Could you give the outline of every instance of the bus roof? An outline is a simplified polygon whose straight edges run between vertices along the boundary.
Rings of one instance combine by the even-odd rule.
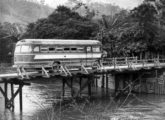
[[[28,44],[36,44],[43,45],[50,44],[48,45],[52,44],[55,45],[53,44],[58,45],[101,45],[100,41],[96,40],[78,40],[64,39],[24,39],[19,41],[18,40],[17,45]]]

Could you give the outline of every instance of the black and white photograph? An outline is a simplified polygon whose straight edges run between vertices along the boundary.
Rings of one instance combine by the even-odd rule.
[[[0,120],[165,120],[165,0],[0,0]]]

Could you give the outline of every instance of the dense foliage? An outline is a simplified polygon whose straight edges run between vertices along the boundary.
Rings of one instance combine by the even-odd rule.
[[[157,54],[157,52],[159,52],[163,51],[165,42],[164,39],[165,26],[164,22],[165,14],[165,8],[164,10],[165,3],[162,1],[147,0],[142,3],[142,4],[130,11],[122,11],[114,16],[103,16],[103,21],[99,22],[101,23],[100,25],[102,28],[100,32],[102,36],[101,38],[103,42],[105,47],[109,52],[110,56],[131,56],[133,55],[140,56],[140,54],[144,54],[147,52],[151,52],[153,54]],[[108,47],[107,43],[109,43]],[[145,56],[143,55],[140,57]]]
[[[157,53],[165,55],[163,52],[165,47],[165,4],[164,0],[144,0],[144,2],[135,8],[129,11],[127,10],[122,10],[114,15],[103,15],[99,19],[95,17],[98,11],[90,10],[86,5],[81,3],[77,3],[78,5],[72,8],[73,9],[64,6],[60,6],[55,9],[53,13],[46,18],[40,19],[33,23],[28,24],[26,32],[21,29],[20,25],[8,23],[0,24],[0,37],[1,43],[0,48],[1,56],[9,53],[13,50],[10,49],[13,41],[17,41],[20,37],[23,38],[39,38],[50,39],[54,38],[61,39],[96,39],[100,40],[103,44],[103,48],[108,52],[109,57],[124,56],[139,56],[140,58],[149,57],[151,56],[151,52],[153,57],[157,57]],[[80,15],[76,10],[82,7],[82,6],[86,8],[86,15]]]
[[[26,34],[23,36],[26,38],[56,38],[71,39],[69,38],[76,39],[89,39],[92,37],[94,37],[98,29],[98,28],[97,24],[93,23],[92,21],[85,17],[80,16],[77,12],[75,12],[68,8],[63,6],[59,6],[52,14],[48,16],[48,18],[43,19],[39,19],[37,22],[29,24],[28,27]]]
[[[0,24],[0,62],[10,62],[11,64],[12,60],[12,56],[13,56],[12,54],[14,49],[14,45],[18,40],[18,39],[23,32],[24,32],[20,24],[17,24],[13,23],[13,24],[5,22],[6,23]]]

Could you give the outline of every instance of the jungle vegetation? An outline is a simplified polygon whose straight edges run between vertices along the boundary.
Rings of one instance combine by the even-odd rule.
[[[164,41],[165,35],[165,4],[164,0],[144,0],[142,4],[131,10],[125,10],[123,9],[119,12],[113,15],[102,15],[101,18],[95,18],[96,14],[96,11],[92,10],[82,3],[78,3],[74,8],[69,8],[65,6],[58,6],[49,16],[45,18],[39,19],[35,22],[29,23],[25,32],[18,32],[18,29],[12,30],[12,33],[10,29],[6,30],[5,24],[0,24],[0,36],[1,40],[5,38],[6,34],[10,34],[10,38],[14,39],[16,41],[20,39],[27,38],[36,38],[51,39],[55,38],[60,39],[84,39],[86,40],[91,39],[95,39],[99,40],[103,43],[103,47],[108,53],[108,57],[127,56],[138,56],[139,58],[154,57],[163,57],[165,54],[163,53],[165,46],[165,39]],[[80,7],[84,7],[86,11],[85,15],[80,15],[77,11]],[[19,27],[15,27],[14,24],[10,24],[13,29]],[[8,42],[6,46],[9,46]]]

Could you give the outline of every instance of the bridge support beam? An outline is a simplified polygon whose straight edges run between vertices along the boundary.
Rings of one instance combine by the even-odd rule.
[[[98,80],[96,76],[94,83],[95,81],[95,87],[98,88]]]
[[[77,77],[73,76],[63,77],[62,80],[62,94],[64,99],[65,95],[65,85],[66,85],[70,88],[71,92],[71,97],[77,98],[78,97],[82,97],[82,92],[83,90],[87,90],[87,93],[89,97],[92,95],[92,83],[94,83],[94,80],[95,76],[93,75],[79,74],[81,75],[75,76]]]
[[[106,94],[108,97],[109,91],[108,90],[109,88],[108,83],[109,85],[108,80],[108,74],[106,74]]]
[[[4,94],[5,92],[4,96],[5,100],[4,98],[5,102],[4,100],[5,104],[5,108],[7,108],[8,104],[7,106],[8,100],[8,83],[6,81],[4,84]]]
[[[102,84],[101,88],[104,88],[105,86],[104,87],[105,83],[105,76],[106,75],[102,74]]]
[[[62,96],[64,100],[65,94],[65,85],[66,81],[65,78],[62,78]]]
[[[23,109],[22,94],[22,89],[24,85],[31,85],[28,83],[26,83],[21,80],[17,79],[12,79],[6,80],[8,79],[3,79],[1,82],[1,84],[4,84],[4,90],[1,86],[0,89],[0,91],[4,98],[4,104],[6,109],[10,109],[10,110],[14,111],[15,107],[14,101],[17,95],[19,94],[19,101],[20,107],[20,111],[21,113]],[[11,94],[10,98],[8,94],[9,93],[8,90],[9,90],[8,86],[10,83]],[[14,85],[18,85],[19,86],[17,90],[15,92],[14,89]]]
[[[14,85],[15,84],[11,83],[11,97],[15,96],[14,95]],[[14,112],[15,105],[14,104],[14,99],[12,102],[13,106],[12,107],[12,112]]]
[[[79,90],[80,92],[79,93],[81,98],[81,93],[82,81],[82,77],[80,77],[79,80]]]
[[[23,107],[22,94],[22,91],[23,85],[19,85],[20,90],[19,91],[19,96],[20,108],[21,113],[23,109]]]
[[[88,78],[88,96],[91,97],[91,92],[92,94],[91,87],[91,83],[93,78],[90,76]]]
[[[71,96],[74,97],[74,93],[73,86],[73,80],[74,80],[72,76],[70,79],[70,82],[71,92]]]

